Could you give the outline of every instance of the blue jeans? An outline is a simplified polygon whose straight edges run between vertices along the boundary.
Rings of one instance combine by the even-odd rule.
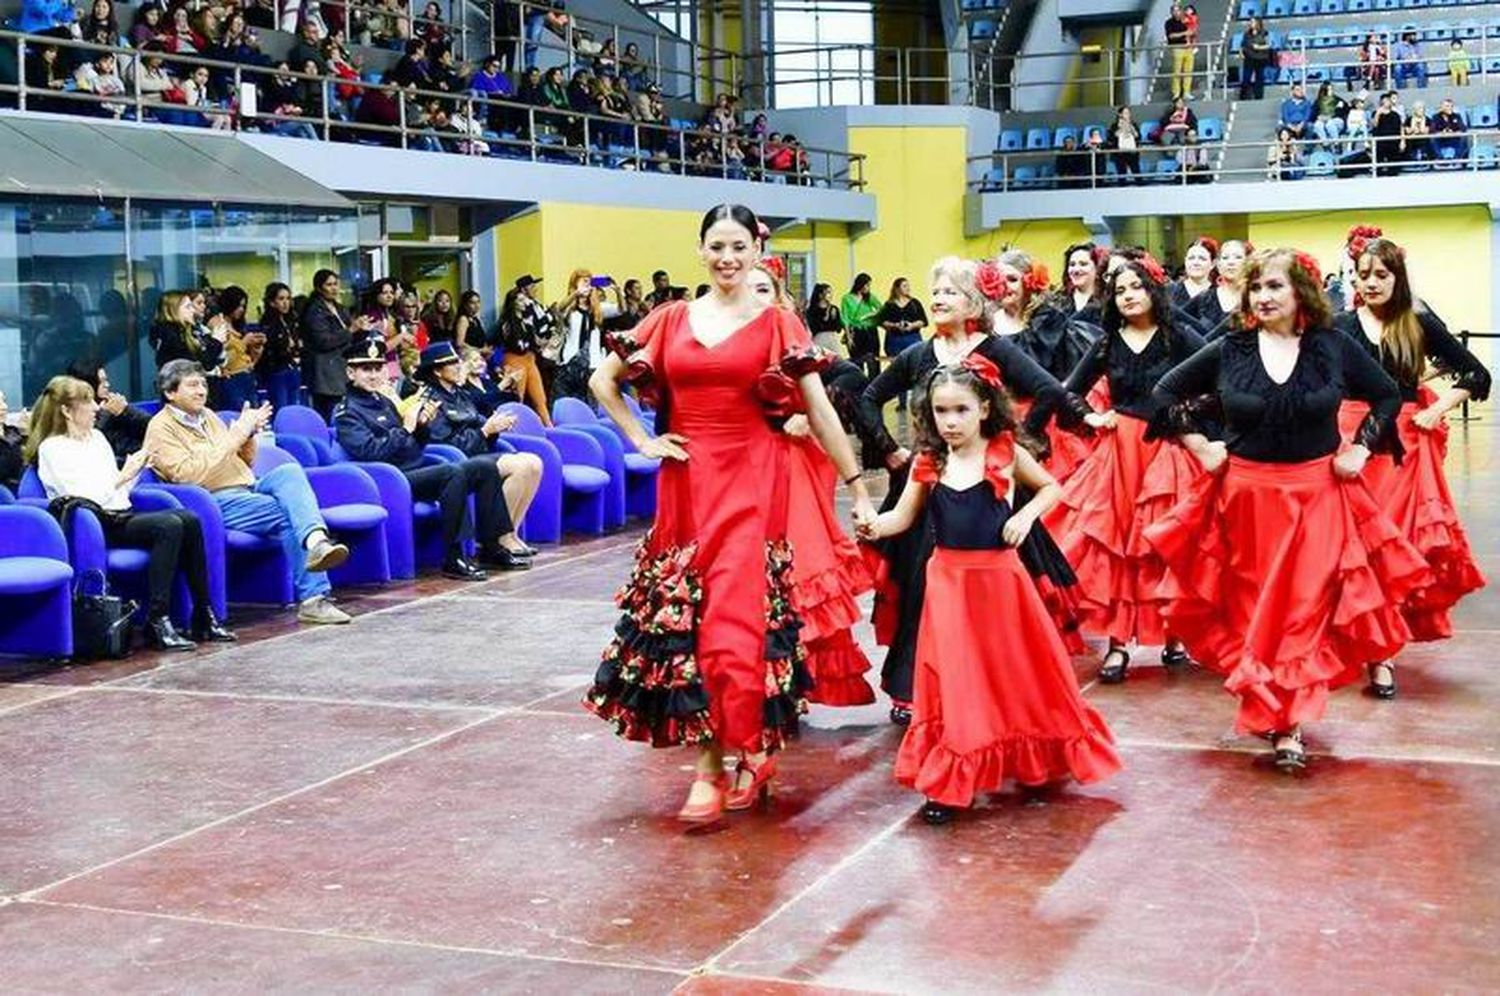
[[[1395,64],[1393,71],[1393,81],[1396,89],[1404,89],[1403,84],[1405,80],[1416,78],[1418,88],[1426,88],[1428,74],[1425,62],[1404,62]]]
[[[295,594],[299,602],[328,593],[332,587],[325,572],[307,572],[304,542],[313,531],[327,529],[304,470],[296,464],[283,464],[257,480],[252,488],[229,488],[213,492],[212,496],[221,510],[225,527],[280,541],[292,569]]]
[[[261,383],[266,390],[273,409],[279,410],[288,406],[300,404],[300,373],[295,369],[290,368],[273,372],[262,376]]]
[[[253,372],[247,370],[229,377],[221,378],[217,385],[216,407],[221,410],[238,412],[245,404],[258,405],[258,384]]]
[[[529,69],[536,67],[538,44],[545,30],[546,12],[527,13],[525,23],[524,68]]]

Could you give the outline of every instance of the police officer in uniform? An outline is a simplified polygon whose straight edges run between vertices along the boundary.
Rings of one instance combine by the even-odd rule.
[[[494,458],[481,457],[454,464],[423,465],[423,447],[440,406],[421,391],[403,413],[386,373],[384,343],[378,338],[361,338],[343,351],[350,384],[345,398],[334,408],[333,425],[339,443],[354,460],[389,463],[400,469],[410,483],[414,499],[439,503],[447,553],[441,570],[446,577],[468,581],[485,580],[487,573],[464,557],[462,541],[465,534],[469,495],[474,495],[481,563],[505,570],[528,569],[531,557],[511,552],[500,544],[501,537],[514,532],[502,495],[501,481]]]

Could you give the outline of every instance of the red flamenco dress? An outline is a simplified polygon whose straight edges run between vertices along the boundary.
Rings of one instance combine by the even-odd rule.
[[[1337,414],[1342,395],[1369,401],[1372,410],[1356,437],[1374,452],[1386,437],[1400,400],[1393,381],[1346,336],[1330,330],[1304,332],[1299,355],[1289,379],[1277,385],[1263,369],[1256,332],[1233,332],[1211,344],[1160,382],[1161,408],[1152,430],[1176,434],[1199,431],[1202,418],[1224,418],[1230,457],[1222,473],[1201,476],[1185,499],[1145,533],[1181,588],[1166,612],[1168,623],[1198,661],[1226,676],[1225,688],[1241,700],[1235,726],[1242,733],[1281,734],[1322,716],[1331,690],[1360,678],[1366,662],[1393,657],[1411,637],[1399,608],[1405,598],[1428,582],[1428,567],[1377,504],[1362,480],[1336,477],[1331,463],[1339,444]],[[1207,395],[1218,412],[1201,404]]]
[[[1110,732],[1101,716],[1082,698],[1066,647],[1016,550],[1005,546],[1000,532],[1010,515],[1011,481],[1005,476],[1014,459],[1014,438],[1006,432],[989,441],[984,480],[960,491],[941,483],[935,462],[925,453],[914,459],[910,480],[930,489],[926,502],[936,546],[927,566],[926,592],[917,642],[913,718],[894,763],[896,780],[944,806],[969,806],[978,793],[999,791],[1008,778],[1024,785],[1039,785],[1071,778],[1083,783],[1101,781],[1121,768]]]
[[[838,480],[837,470],[814,438],[789,436],[789,515],[786,531],[796,558],[791,587],[792,604],[802,623],[801,637],[813,686],[807,696],[810,701],[829,706],[855,706],[873,703],[877,697],[864,676],[872,664],[852,636],[851,629],[862,613],[855,599],[874,588],[874,579],[856,543],[843,531],[835,510],[834,495]]]
[[[1101,432],[1092,452],[1064,485],[1060,501],[1045,519],[1078,577],[1081,627],[1085,633],[1152,646],[1165,644],[1171,636],[1161,614],[1175,591],[1160,557],[1144,539],[1144,531],[1183,498],[1202,471],[1197,461],[1173,440],[1146,440],[1147,420],[1152,412],[1151,390],[1162,375],[1204,345],[1195,332],[1180,330],[1156,332],[1142,351],[1133,351],[1116,330],[1104,335],[1085,356],[1067,382],[1067,389],[1098,399],[1100,378],[1106,378],[1110,389],[1103,395],[1118,416],[1115,430]]]
[[[583,706],[612,724],[620,736],[661,747],[719,741],[726,750],[753,752],[778,749],[796,728],[808,681],[791,592],[792,554],[787,538],[789,450],[769,416],[783,416],[794,407],[799,392],[794,379],[814,361],[810,337],[796,316],[770,307],[716,346],[706,347],[693,336],[686,302],[658,309],[610,346],[628,354],[631,380],[658,408],[658,429],[685,436],[688,461],[662,461],[655,523],[640,545],[633,574],[615,597],[623,612]]]

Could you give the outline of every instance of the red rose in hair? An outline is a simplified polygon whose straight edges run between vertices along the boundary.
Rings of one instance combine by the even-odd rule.
[[[1198,239],[1195,244],[1202,246],[1209,251],[1212,257],[1217,258],[1220,251],[1220,244],[1215,238],[1204,236]]]
[[[997,264],[989,259],[979,264],[976,271],[975,280],[976,289],[988,300],[997,302],[1005,297],[1006,281]]]
[[[1346,248],[1350,259],[1356,261],[1364,252],[1371,241],[1383,237],[1383,231],[1379,226],[1359,225],[1351,228],[1346,238]]]
[[[766,256],[760,261],[759,265],[780,282],[785,283],[786,277],[786,262],[781,256]]]
[[[1046,267],[1041,264],[1034,264],[1030,270],[1023,276],[1022,286],[1030,294],[1045,292],[1050,287],[1050,275]]]
[[[1296,263],[1308,276],[1314,284],[1321,287],[1323,280],[1318,263],[1310,254],[1299,250],[1293,254]]]
[[[1156,285],[1166,285],[1167,278],[1164,268],[1151,254],[1144,254],[1136,261],[1140,267]]]
[[[1002,381],[1000,371],[994,362],[976,352],[970,352],[961,362],[962,367],[990,386],[998,390],[1002,388]]]

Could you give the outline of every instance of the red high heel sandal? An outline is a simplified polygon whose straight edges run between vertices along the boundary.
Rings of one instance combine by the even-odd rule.
[[[745,758],[739,762],[735,770],[737,785],[740,772],[748,772],[753,776],[749,786],[742,790],[736,787],[730,789],[725,800],[725,808],[731,811],[741,811],[750,809],[758,799],[763,800],[770,796],[770,783],[776,774],[777,758],[773,755],[768,757],[758,766],[751,766]]]
[[[722,816],[725,806],[726,793],[730,787],[729,777],[722,772],[715,775],[700,772],[695,775],[694,783],[702,782],[712,784],[714,791],[708,801],[699,804],[687,803],[678,811],[677,820],[694,824],[709,824],[718,821]]]

